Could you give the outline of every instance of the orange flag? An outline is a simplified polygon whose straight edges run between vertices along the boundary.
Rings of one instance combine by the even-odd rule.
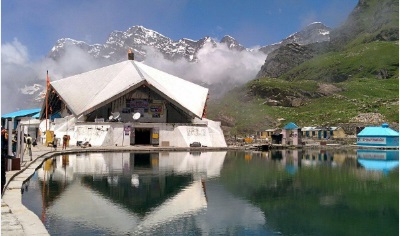
[[[46,86],[47,90],[49,89],[50,85],[50,79],[48,75],[48,71],[47,70],[46,82],[47,82]]]

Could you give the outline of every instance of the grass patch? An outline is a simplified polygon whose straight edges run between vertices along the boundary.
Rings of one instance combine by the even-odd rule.
[[[294,122],[300,126],[309,126],[328,125],[333,126],[339,123],[348,123],[352,117],[356,117],[359,113],[376,112],[383,114],[386,118],[388,122],[398,122],[399,112],[398,100],[399,98],[399,80],[396,78],[379,80],[370,78],[358,78],[335,84],[336,86],[340,87],[344,90],[334,95],[312,99],[305,105],[298,107],[291,107],[269,106],[265,104],[266,98],[249,94],[249,89],[256,85],[259,90],[278,89],[299,89],[309,91],[315,91],[318,82],[312,81],[299,81],[292,83],[288,81],[276,79],[261,79],[249,82],[246,86],[233,90],[220,100],[211,102],[209,105],[208,115],[210,119],[220,120],[222,114],[234,120],[233,134],[247,133],[274,127],[282,127],[289,122]],[[285,120],[279,125],[278,118],[284,118]]]
[[[303,63],[280,77],[281,79],[293,81],[294,80],[312,80],[330,82],[341,82],[351,78],[375,78],[381,76],[392,78],[398,76],[398,63],[399,59],[398,52],[399,48],[397,43],[393,42],[387,42],[378,41],[369,43],[357,45],[346,50],[338,52],[332,52],[321,55]]]

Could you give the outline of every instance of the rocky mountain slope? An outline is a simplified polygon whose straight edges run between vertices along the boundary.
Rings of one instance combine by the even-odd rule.
[[[265,77],[276,78],[281,76],[303,63],[319,55],[329,52],[339,51],[349,49],[358,45],[378,41],[398,41],[398,19],[399,10],[398,5],[398,0],[386,0],[382,1],[372,0],[360,0],[357,5],[343,25],[335,29],[330,29],[330,34],[325,33],[329,39],[323,41],[309,40],[307,44],[297,40],[288,40],[295,37],[288,37],[286,43],[269,55],[257,76],[257,78]],[[331,73],[334,81],[341,81],[347,78],[347,75]],[[384,67],[381,72],[377,72],[382,76],[387,77],[388,72]],[[296,74],[285,75],[292,80],[296,78]],[[324,35],[322,30],[320,35]],[[311,27],[308,31],[312,31]],[[303,32],[307,32],[306,28]]]
[[[351,46],[358,43],[365,43],[378,40],[381,41],[398,41],[399,37],[399,0],[360,0],[343,25],[333,30],[332,29],[331,38],[332,44],[337,48],[341,48]]]
[[[320,22],[315,22],[305,27],[305,28],[300,31],[293,34],[284,39],[280,42],[270,45],[265,46],[260,48],[260,50],[267,54],[268,54],[281,47],[290,44],[306,45],[323,42],[330,41],[330,34],[331,28],[326,26]]]
[[[272,78],[276,78],[287,72],[291,69],[312,58],[315,56],[328,51],[328,42],[324,42],[318,43],[319,42],[311,44],[305,45],[301,45],[297,43],[289,43],[282,45],[275,50],[268,54],[268,56],[264,64],[261,68],[256,77],[257,78],[268,77]]]

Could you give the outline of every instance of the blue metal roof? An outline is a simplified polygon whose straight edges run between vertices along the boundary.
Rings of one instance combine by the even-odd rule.
[[[299,128],[295,123],[291,122],[287,124],[283,129],[290,130],[294,129],[298,129]]]
[[[367,127],[362,130],[357,136],[358,137],[366,137],[377,136],[381,137],[394,136],[399,136],[399,132],[396,131],[390,128],[389,127],[387,124],[384,124],[380,127]]]
[[[41,108],[34,108],[36,109],[32,109],[22,110],[10,113],[3,115],[2,114],[2,118],[9,118],[22,117],[26,116],[35,115],[41,111]]]

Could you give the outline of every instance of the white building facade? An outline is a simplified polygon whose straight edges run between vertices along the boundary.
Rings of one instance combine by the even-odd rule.
[[[225,139],[219,123],[205,118],[207,106],[208,89],[133,60],[128,60],[119,63],[52,82],[48,91],[48,112],[53,116],[57,114],[51,125],[47,125],[47,130],[52,130],[61,143],[63,135],[69,135],[69,145],[88,142],[93,146],[122,146],[139,144],[159,146],[188,147],[194,143],[209,147],[226,147]],[[45,119],[46,100],[42,107],[41,120]],[[46,130],[45,120],[40,127],[43,134]]]

